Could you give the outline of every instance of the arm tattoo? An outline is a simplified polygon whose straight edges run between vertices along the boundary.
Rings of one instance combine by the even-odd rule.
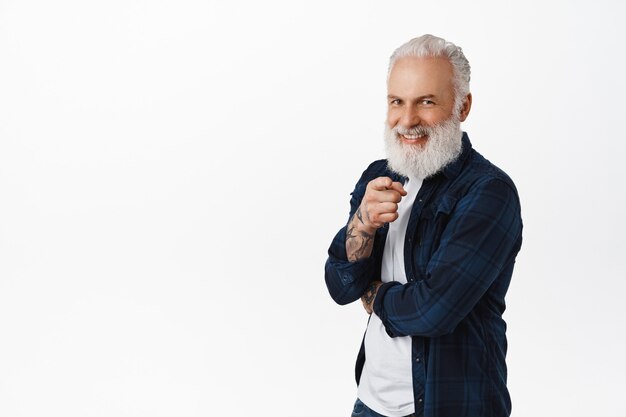
[[[365,258],[371,242],[373,238],[373,236],[369,234],[362,232],[360,237],[354,241],[358,245],[355,249],[353,255],[353,259],[349,260],[359,260]]]
[[[367,289],[364,295],[363,295],[365,303],[369,305],[371,305],[377,293],[378,287],[377,283],[372,283]]]
[[[348,240],[353,239],[359,237],[355,234],[354,233],[354,226],[350,223],[352,223],[351,221],[347,228],[346,240]]]
[[[361,207],[359,207],[356,212],[356,216],[361,223],[364,224],[364,223],[361,211]]]
[[[370,222],[371,224],[371,219],[367,210],[365,201],[363,201],[361,207],[360,205],[356,212],[356,215],[359,221],[363,224],[365,224],[363,220],[363,215],[361,209],[362,206],[365,210],[365,216],[369,223]]]
[[[360,218],[360,211],[357,211],[351,220],[348,225],[346,236],[346,245],[348,260],[352,262],[362,259],[368,256],[373,244],[374,235],[363,231],[359,231],[355,230],[355,218],[362,222]]]

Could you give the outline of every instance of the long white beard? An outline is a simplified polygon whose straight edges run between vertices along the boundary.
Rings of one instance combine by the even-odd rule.
[[[409,129],[397,126],[392,129],[385,122],[385,145],[389,168],[393,171],[406,177],[424,179],[435,174],[459,156],[462,149],[462,134],[459,117],[453,116],[438,124],[431,126],[419,126]],[[423,146],[403,143],[399,138],[399,134],[410,135],[428,135],[427,141]]]

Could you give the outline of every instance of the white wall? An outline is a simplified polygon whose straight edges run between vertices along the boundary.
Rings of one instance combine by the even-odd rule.
[[[340,308],[331,301],[323,282],[324,254],[336,230],[345,222],[352,186],[369,161],[382,157],[386,62],[394,47],[421,33],[438,34],[462,46],[472,65],[473,110],[465,127],[477,149],[515,178],[523,203],[525,238],[508,298],[510,388],[516,416],[623,416],[624,371],[625,188],[624,79],[624,3],[616,1],[428,2],[296,1],[56,1],[0,0],[0,411],[1,416],[164,416],[251,415],[348,415],[355,397],[353,365],[367,317],[358,304]]]

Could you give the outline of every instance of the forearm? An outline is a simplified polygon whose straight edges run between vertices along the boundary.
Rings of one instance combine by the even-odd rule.
[[[366,226],[364,222],[362,206],[360,206],[350,220],[347,227],[346,236],[346,242],[345,242],[347,258],[351,263],[362,259],[367,258],[371,255],[374,243],[375,229]]]
[[[346,244],[347,226],[344,226],[336,235],[328,251],[329,256],[325,266],[325,278],[328,289],[331,296],[338,304],[347,304],[359,299],[371,281],[376,280],[376,273],[381,267],[378,265],[376,253],[380,250],[375,242],[371,256],[358,260],[352,262],[347,259],[346,248]]]

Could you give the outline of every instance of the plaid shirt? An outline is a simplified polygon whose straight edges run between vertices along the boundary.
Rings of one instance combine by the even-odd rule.
[[[425,180],[417,196],[410,215],[404,246],[404,261],[408,283],[388,282],[381,286],[374,302],[374,311],[381,319],[390,337],[412,336],[412,366],[415,415],[429,417],[501,417],[510,415],[511,403],[506,385],[507,371],[505,360],[507,345],[505,333],[506,324],[502,318],[505,307],[504,298],[509,285],[516,256],[521,246],[522,226],[518,194],[511,179],[472,148],[468,136],[464,132],[462,154],[437,174]],[[359,299],[371,281],[380,280],[381,263],[388,226],[377,229],[371,257],[354,262],[348,262],[345,248],[346,226],[337,233],[328,251],[329,255],[325,268],[325,281],[332,297],[338,304],[346,304]],[[389,171],[385,159],[371,164],[362,175],[352,194],[350,216],[357,210],[369,181],[382,175],[404,183],[404,178]],[[357,359],[356,378],[358,384],[366,355],[363,343]]]

